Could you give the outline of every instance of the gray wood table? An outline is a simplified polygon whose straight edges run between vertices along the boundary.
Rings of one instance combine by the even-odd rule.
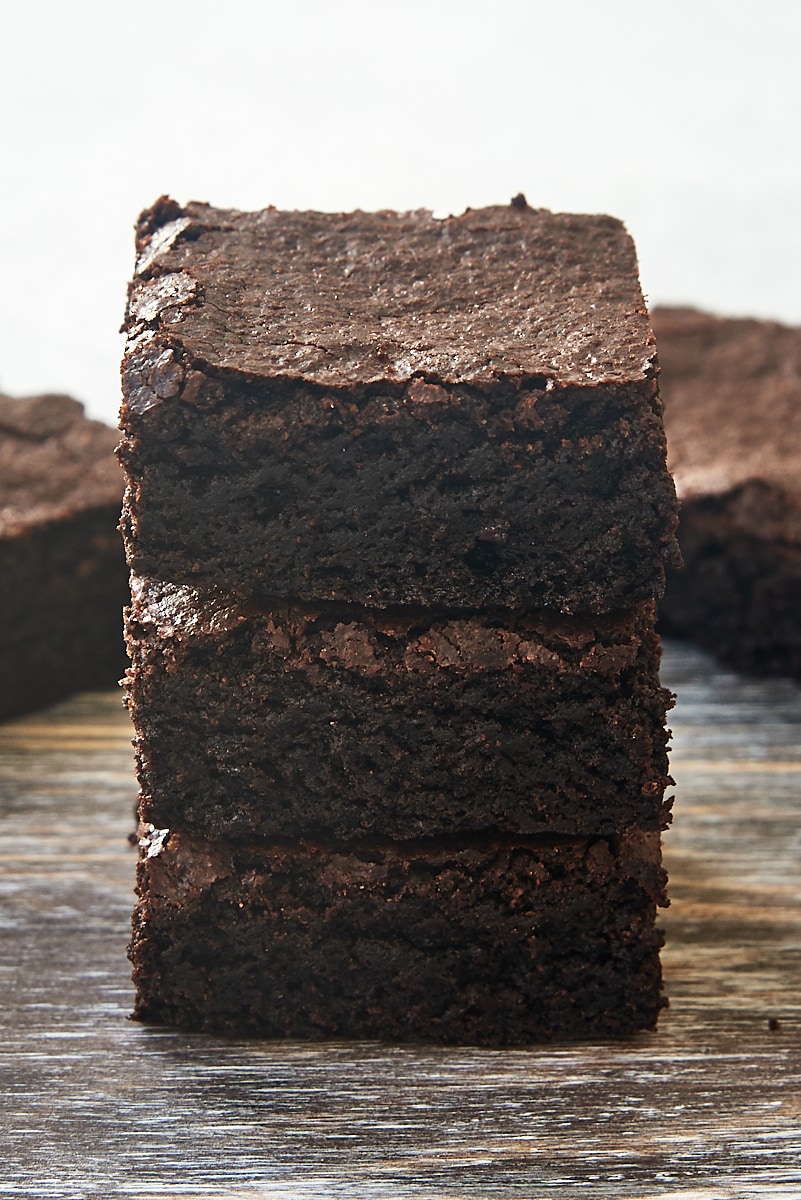
[[[664,679],[680,696],[674,715],[675,824],[665,840],[673,904],[666,914],[665,976],[671,1003],[656,1032],[625,1043],[496,1051],[353,1044],[313,1045],[231,1041],[139,1026],[127,1020],[132,998],[126,956],[135,853],[127,844],[135,795],[127,719],[116,694],[88,695],[0,727],[0,1197],[87,1197],[384,1198],[680,1197],[684,1200],[801,1196],[801,690],[787,681],[754,682],[726,673],[693,648],[674,645],[666,655]]]

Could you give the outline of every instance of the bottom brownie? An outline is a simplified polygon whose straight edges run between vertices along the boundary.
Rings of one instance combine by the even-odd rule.
[[[137,989],[136,1018],[209,1031],[271,1037],[376,1039],[507,1045],[562,1039],[615,1037],[654,1027],[662,1004],[656,907],[666,904],[658,834],[629,833],[617,839],[511,839],[458,847],[445,840],[335,847],[305,842],[240,846],[151,829],[140,865],[131,955]]]

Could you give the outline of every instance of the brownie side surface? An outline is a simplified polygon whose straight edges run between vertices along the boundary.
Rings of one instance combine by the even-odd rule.
[[[663,632],[693,638],[731,665],[750,672],[787,674],[801,679],[801,456],[801,330],[764,321],[724,319],[687,309],[657,309],[654,313],[662,364],[670,465],[675,474],[681,505],[679,533],[684,569],[668,573],[669,584],[659,612]]]
[[[266,843],[242,848],[162,832],[141,860],[132,949],[139,1019],[219,1032],[307,1038],[372,1038],[510,1045],[566,1038],[620,1036],[654,1026],[662,1003],[655,907],[665,902],[658,835],[629,834],[612,842],[573,840],[451,846],[434,842],[335,848],[313,843]]]
[[[418,380],[355,397],[296,385],[248,386],[194,376],[198,391],[189,404],[181,397],[126,421],[121,457],[129,479],[123,518],[130,562],[137,573],[186,582],[210,580],[229,589],[380,605],[407,604],[543,606],[570,611],[610,611],[661,594],[675,526],[673,486],[666,471],[661,409],[653,381],[642,388],[498,388],[492,397],[467,388],[445,388]]]
[[[263,610],[232,604],[227,597],[134,580],[134,603],[126,624],[132,660],[128,696],[134,722],[143,820],[216,836],[319,834],[345,838],[371,833],[403,838],[446,832],[492,830],[604,835],[638,822],[647,829],[663,829],[669,818],[665,715],[670,696],[658,683],[659,653],[650,604],[631,614],[578,623],[522,613],[445,614],[411,609],[374,610],[338,605],[277,602]]]
[[[129,479],[123,527],[134,571],[179,582],[202,576],[228,588],[375,604],[544,605],[568,611],[606,611],[662,594],[665,562],[674,554],[675,501],[666,466],[653,341],[638,285],[633,245],[617,221],[500,207],[437,222],[427,214],[235,214],[165,203],[143,218],[138,275],[131,294],[124,376],[122,459]],[[430,271],[430,287],[415,289],[416,273]],[[300,303],[306,291],[318,297],[317,305]],[[396,368],[399,354],[407,354],[408,370]]]
[[[113,429],[85,418],[80,404],[67,396],[48,395],[28,398],[0,397],[0,577],[0,676],[3,680],[0,720],[48,704],[76,690],[114,686],[126,667],[122,635],[122,610],[128,595],[128,577],[121,538],[117,530],[122,492],[122,476],[113,454],[117,436]]]

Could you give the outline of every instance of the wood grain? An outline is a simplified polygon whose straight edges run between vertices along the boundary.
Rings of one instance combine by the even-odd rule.
[[[666,846],[673,904],[664,917],[668,939],[663,961],[671,1004],[657,1032],[625,1043],[508,1051],[398,1047],[369,1044],[305,1045],[228,1041],[140,1027],[126,1020],[132,997],[125,954],[135,853],[127,844],[135,795],[127,718],[115,694],[86,695],[0,728],[0,1072],[2,1079],[0,1196],[79,1200],[84,1197],[190,1198],[414,1198],[676,1197],[682,1200],[801,1196],[801,690],[786,681],[760,682],[734,677],[691,648],[675,645],[666,656],[665,679],[681,696],[673,717],[677,808]]]

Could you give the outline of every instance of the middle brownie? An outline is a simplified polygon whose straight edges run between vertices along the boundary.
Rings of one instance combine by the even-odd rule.
[[[670,695],[658,684],[659,646],[653,631],[653,604],[645,604],[626,614],[584,620],[503,610],[462,613],[408,608],[373,610],[335,603],[270,600],[242,605],[223,594],[135,578],[127,635],[132,661],[127,698],[135,721],[142,821],[212,837],[313,836],[347,839],[371,834],[398,839],[486,831],[527,834],[606,835],[633,826],[656,831],[668,825],[665,713]]]

